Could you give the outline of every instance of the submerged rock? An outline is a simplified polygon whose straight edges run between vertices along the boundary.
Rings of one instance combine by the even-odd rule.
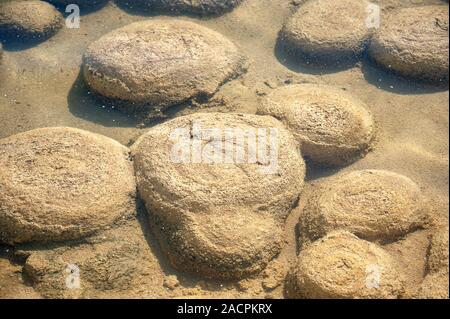
[[[350,172],[343,175],[331,178],[323,183],[308,200],[300,220],[300,225],[303,242],[313,241],[324,236],[328,233],[335,230],[346,230],[364,239],[386,241],[394,240],[426,224],[427,216],[420,188],[408,178],[399,174],[387,171],[377,170],[363,170]]]
[[[194,99],[205,100],[214,94],[223,83],[243,73],[243,57],[233,43],[220,34],[207,28],[191,22],[175,19],[153,19],[146,21],[134,23],[114,31],[104,36],[89,46],[83,57],[83,71],[84,77],[90,88],[101,96],[121,102],[117,106],[130,113],[141,112],[148,113]]]
[[[32,40],[45,39],[55,34],[63,25],[63,15],[50,4],[43,1],[31,0],[29,1],[11,1],[0,4],[0,39],[10,41]]]
[[[399,9],[393,11],[388,15],[384,19],[381,27],[372,39],[369,50],[370,56],[380,65],[401,75],[421,80],[436,82],[448,82],[449,62],[448,58],[449,54],[449,10],[447,5],[443,6],[423,6]]]
[[[132,165],[128,155],[128,149],[112,139],[77,129],[67,128],[43,128],[19,134],[0,140],[0,242],[11,244],[30,242],[38,242],[61,241],[81,238],[113,224],[127,215],[134,214],[135,208],[135,183]]]
[[[280,36],[281,43],[287,52],[300,60],[307,62],[314,62],[332,64],[347,60],[351,60],[361,55],[365,49],[368,41],[372,33],[372,29],[371,25],[367,25],[368,7],[370,2],[363,0],[311,0],[302,4],[298,10],[289,20],[281,31]]]
[[[303,154],[317,164],[329,166],[337,166],[350,163],[364,156],[372,146],[375,134],[375,126],[370,112],[366,110],[364,103],[351,95],[339,89],[329,86],[308,84],[292,85],[279,88],[270,93],[258,109],[258,114],[270,115],[282,121],[301,144]]]
[[[156,226],[159,239],[171,261],[177,268],[207,277],[220,278],[238,278],[260,271],[280,251],[282,239],[282,226],[286,217],[297,201],[304,182],[305,166],[294,138],[280,123],[271,117],[237,114],[201,113],[175,119],[153,128],[132,146],[139,192],[152,216],[152,224]],[[267,158],[256,154],[256,139],[267,153]]]
[[[220,210],[211,210],[207,213],[182,216],[173,223],[161,221],[155,223],[157,228],[156,232],[164,250],[172,264],[177,268],[207,278],[221,278],[228,279],[241,278],[251,274],[260,272],[281,250],[283,242],[282,226],[273,217],[262,214],[253,213],[242,208],[232,208],[237,211],[222,209]]]
[[[350,233],[343,231],[337,231],[330,234],[314,243],[306,249],[300,252],[291,277],[297,289],[297,297],[319,299],[337,298],[354,299],[395,299],[401,296],[405,288],[405,283],[396,260],[387,252],[375,244],[362,240]]]
[[[29,255],[23,268],[23,272],[30,281],[34,289],[46,298],[148,298],[160,298],[163,287],[164,274],[157,257],[153,252],[156,246],[143,230],[141,225],[136,218],[130,218],[119,227],[103,232],[97,236],[90,237],[80,243],[64,246],[59,245],[39,247],[22,252]]]

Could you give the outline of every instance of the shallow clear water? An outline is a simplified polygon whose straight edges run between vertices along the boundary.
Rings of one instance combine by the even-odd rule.
[[[212,100],[226,102],[177,109],[169,113],[169,118],[198,111],[214,111],[255,113],[261,94],[288,83],[317,83],[333,85],[352,93],[366,103],[376,122],[379,132],[375,149],[364,158],[340,171],[348,171],[360,169],[386,169],[406,175],[417,182],[433,205],[435,217],[443,223],[448,223],[449,173],[449,96],[448,85],[439,87],[422,84],[387,73],[365,58],[355,64],[334,69],[300,65],[289,60],[277,47],[277,34],[294,9],[289,0],[246,0],[241,6],[222,16],[207,18],[184,16],[178,18],[191,20],[216,30],[229,38],[250,58],[249,71],[239,79],[224,85]],[[39,44],[30,46],[23,44],[5,45],[0,71],[0,138],[41,127],[62,126],[76,127],[108,136],[127,146],[155,123],[144,126],[139,118],[127,115],[104,105],[89,92],[80,75],[81,57],[87,46],[107,32],[135,21],[152,18],[156,13],[144,13],[111,1],[105,5],[82,14],[80,29],[63,28],[51,38]],[[295,227],[299,212],[295,210],[288,219],[286,233],[289,243],[280,256],[282,260],[291,258],[296,254]],[[308,166],[307,180],[313,184],[315,179],[334,174],[336,170]],[[233,297],[243,295],[260,296],[265,294],[256,290],[244,293],[236,290],[212,293],[203,288],[199,295],[224,295]],[[426,3],[443,3],[439,1],[381,1],[377,1],[392,6]],[[170,269],[163,260],[161,269]],[[417,276],[417,270],[411,270],[412,277]],[[160,296],[167,296],[167,292],[159,291]],[[275,292],[275,296],[280,297],[282,292]],[[221,291],[215,287],[211,291]]]

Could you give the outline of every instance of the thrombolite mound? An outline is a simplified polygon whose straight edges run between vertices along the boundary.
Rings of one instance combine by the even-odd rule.
[[[84,78],[93,91],[107,98],[119,101],[118,106],[128,112],[150,112],[195,99],[203,100],[213,95],[223,83],[243,73],[243,64],[245,60],[233,43],[220,34],[207,28],[191,22],[177,19],[154,19],[134,23],[109,33],[90,45],[83,57],[83,68]]]
[[[346,230],[362,238],[369,240],[392,241],[424,225],[428,219],[420,188],[407,177],[393,172],[378,170],[363,170],[348,173],[331,178],[323,183],[308,199],[300,218],[301,238],[303,243],[316,240],[335,230]]]
[[[139,191],[149,211],[154,215],[158,236],[171,260],[177,268],[209,277],[224,278],[238,278],[260,270],[279,252],[281,229],[285,218],[296,203],[304,183],[305,168],[297,143],[291,134],[283,128],[282,124],[271,117],[239,114],[201,113],[177,118],[153,128],[133,145],[132,149]],[[261,151],[266,145],[267,157],[256,155],[255,141],[260,138]]]
[[[76,239],[93,233],[114,223],[123,217],[135,212],[135,183],[132,165],[129,159],[128,149],[115,141],[103,136],[72,128],[44,128],[23,133],[0,140],[0,241],[11,244],[36,241],[43,242]]]
[[[330,234],[316,242],[306,249],[301,251],[292,272],[292,279],[296,288],[297,297],[310,298],[318,298],[377,299],[392,299],[397,298],[404,292],[404,280],[396,261],[385,251],[381,247],[361,239],[348,232],[338,231]]]
[[[365,49],[368,40],[372,32],[371,27],[366,25],[367,15],[367,9],[370,2],[363,0],[337,0],[333,1],[323,0],[311,0],[302,4],[298,10],[290,19],[283,28],[280,33],[280,40],[283,47],[290,54],[302,60],[332,64],[342,61],[351,60],[362,54]]]
[[[239,5],[243,0],[198,0],[194,1],[176,0],[136,0],[136,1],[120,0],[130,5],[137,6],[141,6],[153,9],[164,11],[175,12],[190,13],[202,15],[215,15],[223,13],[231,10]]]
[[[272,216],[259,213],[253,213],[242,208],[234,208],[240,211],[228,211],[224,208],[217,211],[212,210],[207,213],[193,214],[186,216],[182,216],[178,222],[172,224],[163,222],[159,224],[159,235],[160,241],[172,264],[179,269],[185,269],[206,277],[223,277],[240,278],[252,273],[256,273],[262,270],[268,261],[278,254],[282,246],[282,229]]]
[[[269,94],[258,110],[258,114],[270,115],[282,121],[301,144],[303,154],[316,163],[329,166],[337,166],[347,164],[365,155],[370,149],[373,143],[375,134],[375,126],[370,112],[365,109],[364,103],[351,95],[339,89],[329,86],[310,84],[292,85],[279,88]]]
[[[378,64],[403,76],[436,82],[448,82],[449,63],[448,59],[449,53],[449,19],[448,21],[449,10],[447,5],[441,6],[425,6],[399,9],[391,12],[383,21],[380,28],[374,36],[371,42],[369,50],[370,55]]]
[[[35,39],[45,39],[55,34],[63,25],[63,15],[50,4],[43,1],[31,0],[29,1],[11,1],[0,4],[0,37],[3,40],[10,40],[17,41]]]

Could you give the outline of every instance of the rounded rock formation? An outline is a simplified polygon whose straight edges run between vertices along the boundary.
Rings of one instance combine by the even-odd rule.
[[[137,22],[111,32],[90,45],[83,57],[83,71],[84,77],[90,88],[99,95],[123,103],[118,103],[118,107],[129,113],[142,112],[150,112],[195,99],[203,100],[213,95],[223,83],[243,73],[243,64],[245,60],[233,43],[220,34],[207,28],[191,22],[175,19],[153,19],[147,21]]]
[[[29,242],[45,242],[77,239],[91,234],[114,223],[126,215],[134,213],[135,205],[135,184],[132,164],[129,159],[128,149],[115,141],[103,136],[72,128],[43,128],[19,134],[0,140],[0,242],[11,244]]]
[[[421,6],[417,7],[405,8],[392,11],[383,21],[381,27],[372,39],[369,50],[370,57],[380,65],[401,75],[421,80],[436,82],[448,82],[449,63],[448,59],[449,53],[449,11],[448,6]]]
[[[43,1],[31,0],[29,1],[11,1],[0,4],[0,37],[4,40],[18,41],[23,40],[43,40],[55,34],[63,25],[63,15],[50,4]]]
[[[405,176],[391,172],[378,170],[355,171],[336,177],[324,182],[319,188],[308,200],[300,217],[301,239],[304,244],[324,236],[328,233],[335,230],[346,230],[364,239],[371,240],[390,241],[398,238],[424,225],[427,220],[427,216],[420,188],[415,183]]]
[[[311,62],[318,62],[328,64],[333,64],[354,59],[362,54],[372,33],[372,27],[366,23],[368,14],[369,2],[364,0],[336,0],[332,1],[324,0],[310,0],[300,6],[299,10],[294,14],[282,29],[280,35],[280,40],[283,47],[287,52],[295,57],[301,58]]]
[[[162,11],[169,12],[173,12],[188,13],[202,15],[216,15],[224,13],[230,11],[234,8],[238,6],[243,0],[199,0],[195,1],[175,0],[137,0],[132,2],[132,6],[139,6]]]
[[[404,282],[403,277],[395,260],[385,251],[380,247],[372,243],[362,240],[350,233],[343,231],[334,232],[319,240],[306,249],[300,252],[297,262],[294,267],[292,277],[297,288],[298,297],[318,299],[338,298],[353,299],[396,299],[404,292]]]
[[[282,226],[286,217],[297,201],[304,182],[305,167],[297,143],[291,134],[283,128],[282,124],[270,117],[239,114],[201,113],[178,118],[153,128],[132,146],[139,192],[148,209],[156,219],[152,222],[160,230],[158,236],[172,262],[177,268],[215,278],[238,278],[261,270],[280,251]]]
[[[256,273],[262,270],[267,262],[277,255],[281,249],[283,240],[281,227],[272,216],[253,213],[240,207],[239,211],[211,211],[205,214],[187,216],[171,226],[161,223],[162,228],[167,234],[160,234],[159,237],[163,247],[173,265],[179,269],[185,269],[202,276],[209,278],[219,277],[224,278],[241,278],[249,274]]]
[[[364,103],[351,95],[339,89],[329,86],[308,84],[292,85],[279,88],[269,94],[258,110],[258,114],[270,115],[282,121],[301,144],[303,154],[317,164],[329,166],[338,166],[348,164],[365,155],[370,149],[373,143],[375,134],[375,126],[370,112],[366,110]]]

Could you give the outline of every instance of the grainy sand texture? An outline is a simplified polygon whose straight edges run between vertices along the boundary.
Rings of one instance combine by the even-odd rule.
[[[339,1],[338,19],[346,16],[345,5],[349,6],[349,20],[359,27],[349,31],[346,24],[321,23],[310,16],[294,24],[295,13],[307,4],[319,13],[321,0],[264,0],[206,1],[204,6],[186,7],[187,1],[150,1],[154,7],[123,0],[104,1],[52,1],[47,27],[38,24],[32,11],[14,19],[14,24],[27,25],[28,35],[39,29],[42,35],[11,40],[11,32],[27,32],[11,24],[11,17],[2,15],[0,0],[0,195],[0,298],[448,298],[449,144],[448,35],[448,1],[435,0],[375,0],[380,9],[380,28],[361,29],[361,10],[352,10],[351,0]],[[279,127],[282,145],[278,170],[272,175],[258,175],[259,162],[240,164],[167,163],[170,127],[188,128],[191,140],[197,138],[191,127],[198,121],[205,127],[243,128]],[[70,28],[61,19],[67,3],[81,4],[80,28]],[[414,24],[406,34],[383,25],[392,15],[401,15],[405,25]],[[340,32],[335,39],[319,28],[325,25]],[[430,16],[419,12],[433,12],[434,21],[422,21]],[[295,27],[286,39],[286,26]],[[333,10],[332,0],[322,10]],[[399,49],[409,54],[395,56]],[[323,12],[318,17],[334,18]]]

